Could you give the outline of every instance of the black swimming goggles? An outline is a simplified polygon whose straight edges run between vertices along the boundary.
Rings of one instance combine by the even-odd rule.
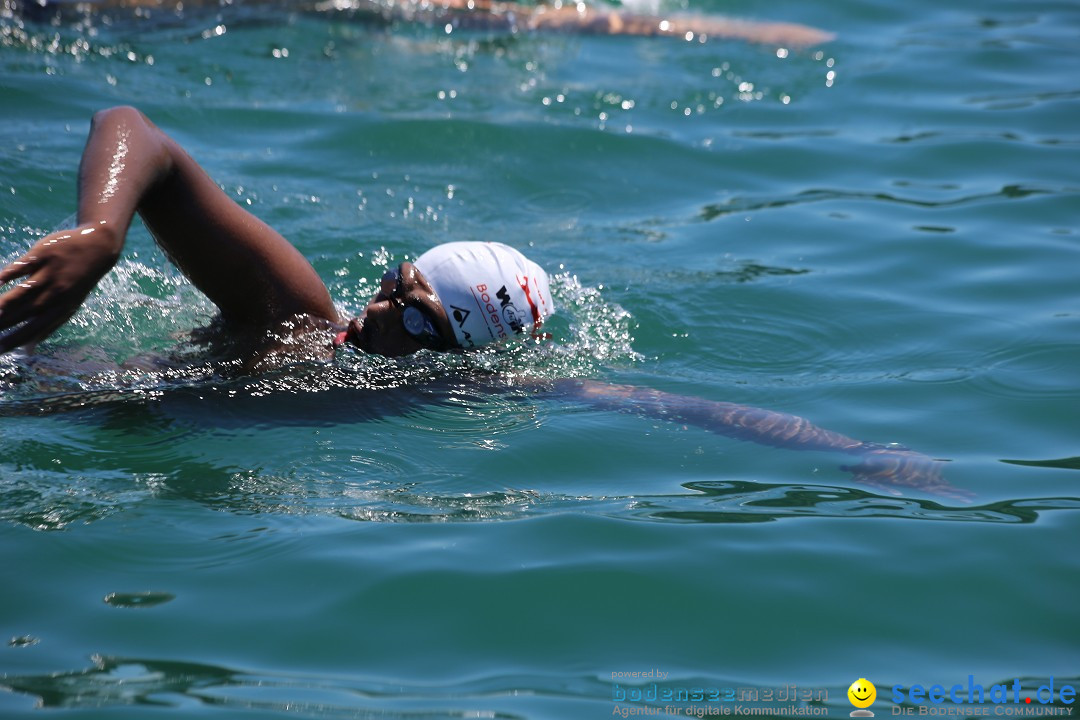
[[[402,310],[402,321],[404,329],[413,339],[427,349],[436,350],[448,350],[449,345],[439,332],[435,323],[424,309],[414,304],[409,304],[403,298],[402,285],[402,275],[399,267],[387,270],[382,279],[382,288],[391,280],[394,285],[392,292],[388,294],[388,299]]]

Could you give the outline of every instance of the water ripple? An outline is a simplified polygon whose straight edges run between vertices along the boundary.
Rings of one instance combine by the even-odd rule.
[[[1017,343],[991,354],[986,360],[985,371],[979,374],[975,385],[978,390],[994,397],[1006,397],[1024,399],[1064,397],[1072,396],[1076,392],[1075,384],[1071,381],[1075,364],[1075,346],[1067,344],[1049,344],[1035,347]]]
[[[708,222],[730,215],[821,202],[844,200],[854,200],[891,203],[922,208],[942,208],[964,206],[991,200],[1005,199],[1010,200],[1023,199],[1031,196],[1057,194],[1057,190],[1029,187],[1018,184],[1004,185],[998,191],[971,194],[939,200],[918,198],[891,193],[858,191],[835,189],[807,189],[794,194],[775,197],[752,197],[734,196],[721,203],[713,203],[703,206],[699,212],[699,219]]]
[[[982,95],[970,97],[965,101],[971,104],[980,106],[985,110],[997,111],[1024,109],[1048,103],[1064,101],[1072,101],[1080,99],[1080,90],[1065,91]]]
[[[578,673],[494,673],[446,683],[408,683],[367,676],[334,677],[246,671],[215,665],[169,660],[96,655],[90,668],[46,675],[8,676],[0,679],[0,687],[39,698],[39,707],[51,709],[119,708],[127,706],[177,708],[191,702],[210,708],[244,710],[303,717],[336,717],[414,720],[472,718],[511,720],[527,717],[611,716],[616,688],[652,688],[657,682],[638,680],[615,683],[608,674]],[[729,678],[666,673],[662,687],[723,689],[759,718],[785,717],[768,712],[779,702],[763,692],[794,692],[797,686],[769,687]],[[796,705],[847,711],[843,683],[837,682],[814,688],[822,697],[796,701]],[[1026,676],[1019,679],[1025,689],[1055,682],[1053,678]],[[1075,678],[1056,676],[1058,684],[1078,684]],[[660,711],[660,706],[645,701],[638,708]],[[706,701],[709,708],[717,710],[720,704]]]
[[[638,519],[702,523],[759,523],[800,517],[893,518],[940,521],[1030,524],[1036,522],[1042,512],[1080,509],[1080,498],[1061,497],[1005,500],[978,506],[950,506],[933,500],[882,496],[858,488],[757,483],[742,481],[702,481],[683,485],[695,495],[635,498],[628,511]]]
[[[38,676],[10,676],[0,679],[0,687],[39,698],[39,707],[52,709],[113,708],[126,706],[179,707],[191,701],[210,708],[248,710],[303,717],[340,717],[414,720],[444,718],[492,718],[510,720],[524,716],[496,709],[520,691],[529,694],[549,692],[563,694],[568,690],[562,682],[545,689],[536,679],[510,676],[487,678],[449,685],[405,685],[399,682],[248,673],[214,665],[166,660],[95,656],[92,668]]]

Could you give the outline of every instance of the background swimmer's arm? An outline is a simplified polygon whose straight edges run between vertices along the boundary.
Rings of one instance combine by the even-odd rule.
[[[324,284],[304,257],[278,233],[233,202],[175,142],[133,108],[121,107],[96,113],[79,170],[77,227],[48,234],[17,260],[0,271],[0,285],[21,278],[19,283],[0,296],[0,352],[39,342],[70,318],[119,257],[132,218],[136,210],[171,260],[219,307],[226,322],[266,327],[301,313],[334,320],[338,317]]]
[[[489,0],[444,0],[433,5],[433,23],[438,24],[446,22],[465,28],[513,29],[518,27],[527,30],[619,35],[688,37],[692,39],[735,39],[758,43],[788,47],[803,47],[833,40],[833,34],[812,27],[791,23],[761,22],[711,16],[680,14],[656,16],[633,13],[597,2],[579,4],[570,0],[533,6],[509,2],[493,2]],[[412,17],[423,19],[413,3],[394,3],[398,13],[411,12]]]
[[[673,422],[689,424],[726,436],[781,448],[840,452],[858,457],[858,464],[841,468],[852,473],[857,481],[897,495],[902,488],[910,488],[959,499],[968,499],[968,494],[946,483],[942,475],[943,463],[906,448],[863,442],[814,425],[802,417],[749,406],[678,395],[656,390],[584,380],[555,381],[557,389],[575,398],[601,408],[641,414]]]
[[[693,39],[734,39],[783,47],[804,47],[830,41],[834,35],[819,29],[794,23],[755,21],[685,13],[650,15],[634,13],[598,0],[580,4],[574,0],[555,0],[533,4],[494,0],[436,0],[430,3],[410,0],[249,0],[246,4],[287,5],[291,10],[312,11],[321,14],[339,12],[358,21],[392,23],[423,23],[441,28],[448,24],[455,28],[503,31],[528,31],[647,36],[664,36]],[[16,6],[25,14],[43,19],[62,12],[146,8],[179,12],[185,7],[218,6],[221,0],[93,0],[87,3],[76,3],[63,0],[16,0]]]

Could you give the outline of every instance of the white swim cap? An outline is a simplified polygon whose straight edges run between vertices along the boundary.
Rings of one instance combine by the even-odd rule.
[[[453,242],[436,246],[419,257],[414,264],[434,290],[449,318],[459,346],[466,348],[478,347],[510,336],[536,330],[545,318],[555,311],[550,294],[548,275],[542,268],[511,247],[497,242]]]

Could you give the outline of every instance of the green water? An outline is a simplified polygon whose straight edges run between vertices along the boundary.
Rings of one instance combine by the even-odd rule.
[[[185,147],[229,193],[292,240],[313,262],[343,309],[361,309],[385,267],[447,240],[503,239],[559,274],[551,342],[466,359],[383,362],[341,354],[334,365],[303,364],[263,376],[224,380],[190,347],[184,374],[92,372],[139,353],[164,353],[214,313],[136,226],[122,262],[74,321],[41,348],[42,359],[0,359],[0,687],[0,716],[109,717],[611,718],[620,691],[656,682],[614,674],[661,669],[664,687],[822,688],[828,717],[848,717],[847,686],[862,676],[878,685],[877,716],[892,715],[891,686],[969,683],[1079,684],[1077,384],[1080,66],[1076,47],[1080,8],[1068,2],[739,2],[693,2],[691,10],[806,23],[837,32],[834,43],[798,52],[734,42],[466,33],[419,27],[372,28],[343,17],[241,7],[149,21],[0,23],[0,255],[7,262],[74,212],[75,171],[92,112],[114,104],[135,103]],[[911,490],[898,497],[855,483],[838,455],[761,447],[654,418],[603,410],[530,390],[476,383],[477,369],[603,380],[782,410],[862,440],[902,443],[946,462],[946,480],[974,496],[970,504]]]

